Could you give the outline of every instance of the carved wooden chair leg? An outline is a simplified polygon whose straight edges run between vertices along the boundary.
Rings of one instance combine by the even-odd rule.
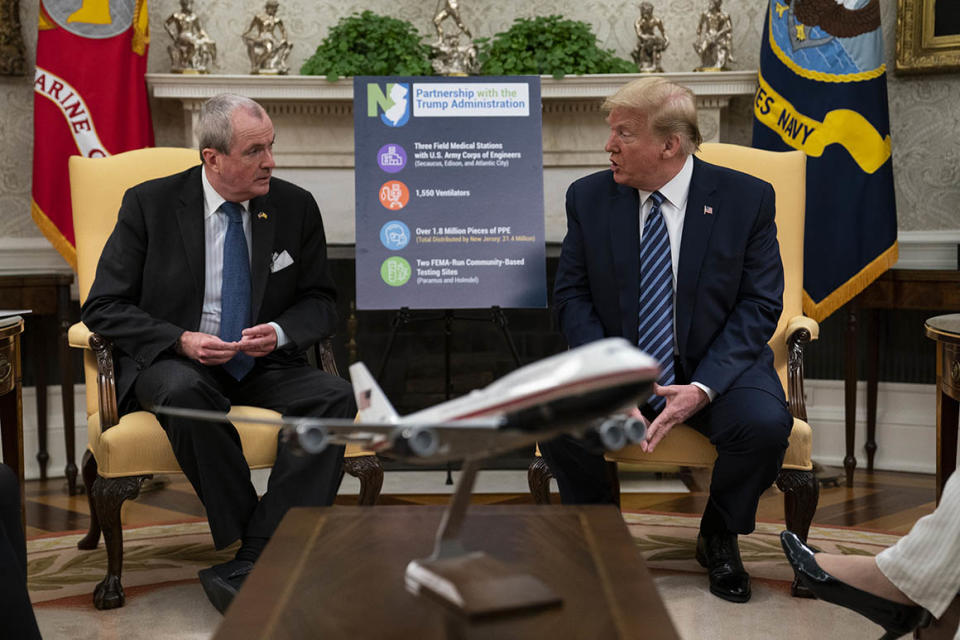
[[[78,549],[83,550],[91,550],[97,548],[100,539],[101,531],[100,522],[95,509],[92,493],[93,485],[97,478],[97,463],[90,450],[86,450],[81,463],[81,473],[84,484],[88,502],[90,522],[88,533],[77,544]]]
[[[531,464],[528,469],[528,484],[530,492],[536,504],[550,504],[550,498],[549,493],[550,485],[550,481],[553,476],[543,457],[537,457]]]
[[[365,506],[371,506],[375,505],[382,489],[383,477],[383,469],[377,455],[367,455],[354,457],[344,458],[343,465],[344,471],[360,480],[360,490],[358,500],[358,505]]]
[[[99,610],[123,607],[125,600],[121,579],[123,556],[123,543],[121,521],[121,506],[124,501],[136,497],[139,493],[141,484],[152,476],[147,475],[118,478],[108,478],[98,477],[93,484],[91,495],[95,511],[100,522],[107,552],[108,563],[106,576],[96,587],[94,593],[94,605]]]
[[[776,482],[777,486],[784,494],[784,503],[785,521],[787,529],[797,534],[802,540],[806,541],[819,498],[819,485],[812,471],[807,471],[788,469],[781,469]],[[796,597],[814,597],[812,593],[795,579],[791,587],[791,594]]]

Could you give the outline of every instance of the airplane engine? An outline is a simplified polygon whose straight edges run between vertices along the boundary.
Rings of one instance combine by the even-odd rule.
[[[411,455],[419,457],[429,457],[435,455],[439,447],[439,438],[436,433],[432,429],[420,427],[407,427],[399,430],[393,447],[395,451],[399,452],[403,455]]]
[[[623,425],[626,432],[626,436],[630,443],[637,444],[644,440],[645,437],[646,427],[643,421],[635,418],[628,417],[623,420]]]
[[[628,432],[622,419],[611,418],[603,421],[595,430],[603,447],[610,451],[615,451],[623,448],[627,444],[628,438]]]
[[[329,443],[329,435],[326,428],[320,425],[300,423],[295,426],[295,432],[298,446],[304,452],[308,454],[314,454],[322,452]]]

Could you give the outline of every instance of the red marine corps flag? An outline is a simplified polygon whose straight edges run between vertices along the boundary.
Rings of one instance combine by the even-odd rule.
[[[144,79],[148,38],[147,1],[142,0],[40,0],[35,80],[32,217],[44,234],[69,264],[77,269],[68,172],[68,156],[100,157],[153,145],[153,134]]]

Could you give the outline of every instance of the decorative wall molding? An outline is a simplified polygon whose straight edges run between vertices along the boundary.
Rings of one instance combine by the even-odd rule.
[[[894,268],[907,269],[931,269],[954,270],[960,268],[960,256],[958,256],[958,246],[960,246],[960,229],[934,231],[900,231],[898,235],[899,259]]]
[[[931,473],[936,471],[935,453],[936,443],[936,401],[934,384],[882,383],[878,384],[877,423],[875,469]],[[813,430],[813,458],[822,464],[841,468],[845,450],[844,382],[839,380],[815,380],[807,379],[805,385],[808,421]],[[855,450],[858,470],[866,468],[866,454],[864,448],[866,440],[866,382],[860,382],[857,388],[857,412]]]
[[[71,268],[61,256],[57,253],[46,239],[41,237],[16,238],[12,237],[0,237],[0,274],[15,274],[41,272],[72,272]]]
[[[154,98],[164,100],[180,100],[185,113],[184,144],[195,146],[194,131],[200,102],[223,92],[238,93],[263,102],[271,116],[317,114],[342,117],[324,123],[324,127],[349,128],[349,137],[338,135],[339,142],[353,147],[352,124],[353,78],[345,78],[332,82],[318,76],[190,75],[177,74],[147,74],[147,84]],[[598,143],[591,139],[591,154],[574,158],[568,153],[551,155],[550,140],[560,137],[550,129],[570,126],[572,122],[565,118],[554,123],[552,114],[583,114],[591,120],[594,127],[603,126],[602,119],[593,117],[599,113],[602,100],[639,74],[599,74],[595,75],[569,76],[559,79],[548,76],[541,76],[541,92],[544,114],[545,166],[595,160],[593,149]],[[753,70],[705,73],[681,72],[661,74],[671,80],[689,87],[696,95],[698,105],[711,140],[715,139],[719,129],[712,124],[717,122],[732,97],[750,95],[755,91],[757,72]],[[323,151],[310,157],[321,162],[320,166],[343,166],[334,161],[324,165]],[[290,158],[284,158],[282,149],[278,149],[277,157],[279,166],[285,159],[289,167]],[[333,153],[342,155],[343,149],[334,148]]]

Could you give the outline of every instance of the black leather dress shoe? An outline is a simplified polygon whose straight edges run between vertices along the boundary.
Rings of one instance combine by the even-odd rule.
[[[708,572],[711,593],[723,599],[738,603],[747,602],[751,596],[750,577],[742,565],[736,533],[723,533],[705,536],[701,533],[697,536],[696,559]]]
[[[780,535],[781,543],[788,561],[793,568],[799,580],[809,588],[819,599],[848,608],[868,618],[885,629],[884,639],[897,638],[910,632],[919,627],[928,625],[932,616],[922,607],[901,604],[869,593],[851,586],[837,579],[822,569],[817,563],[813,551],[802,542],[796,534],[790,531],[783,531]]]
[[[204,591],[212,605],[221,613],[225,612],[247,576],[253,568],[253,562],[235,559],[200,571],[198,575]]]

